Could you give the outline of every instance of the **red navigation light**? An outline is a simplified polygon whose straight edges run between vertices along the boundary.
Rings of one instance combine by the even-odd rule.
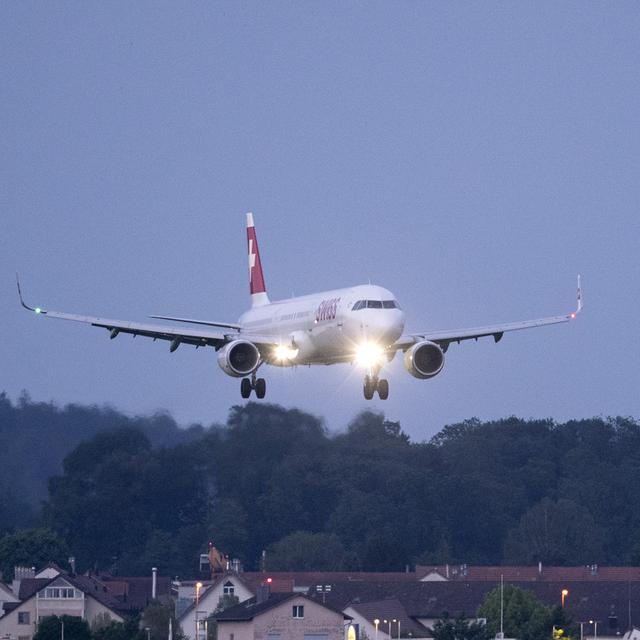
[[[268,577],[266,581],[269,584],[271,584],[273,580],[271,577]]]

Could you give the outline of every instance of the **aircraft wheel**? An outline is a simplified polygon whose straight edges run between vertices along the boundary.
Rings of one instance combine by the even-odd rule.
[[[363,391],[365,399],[370,400],[373,398],[375,387],[374,381],[368,376],[366,376],[364,382]]]
[[[259,399],[264,399],[266,392],[266,381],[262,378],[258,378],[255,383],[255,387],[256,397]]]
[[[379,379],[377,387],[379,398],[382,400],[387,400],[389,393],[389,382],[385,379]]]
[[[251,393],[252,388],[251,381],[247,378],[243,378],[241,381],[241,395],[243,399],[249,398]]]

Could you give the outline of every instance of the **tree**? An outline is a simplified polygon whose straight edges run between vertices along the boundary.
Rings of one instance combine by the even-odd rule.
[[[57,533],[47,528],[39,528],[20,531],[0,537],[0,571],[6,576],[11,575],[15,566],[40,566],[50,562],[54,562],[60,565],[65,565],[70,554],[66,543]]]
[[[339,539],[335,534],[323,533],[312,533],[304,531],[299,531],[288,535],[269,547],[266,558],[266,569],[273,571],[338,571],[344,569],[345,561],[345,551]]]
[[[503,620],[505,636],[522,640],[548,640],[552,635],[553,625],[562,626],[566,624],[563,610],[546,606],[536,598],[534,594],[527,590],[510,585],[505,585],[503,601]],[[488,593],[478,612],[478,616],[486,618],[487,631],[492,638],[500,629],[501,591],[499,586]]]
[[[602,536],[591,515],[586,508],[570,500],[561,499],[556,502],[548,498],[544,498],[523,515],[518,526],[510,531],[505,542],[504,558],[507,563],[529,565],[539,561],[552,565],[577,565],[602,560]]]
[[[173,606],[163,604],[157,600],[151,602],[144,610],[141,617],[141,628],[149,628],[150,636],[153,640],[164,640],[168,637],[169,621],[171,619],[172,630],[174,639],[178,640],[184,636],[176,620]]]
[[[48,616],[39,622],[33,640],[60,640],[62,633],[62,625],[64,625],[64,636],[65,640],[91,640],[91,634],[87,621],[75,616],[64,615],[60,617],[54,616]]]
[[[123,622],[111,621],[105,624],[98,626],[92,630],[92,640],[146,640],[146,634],[142,634],[138,626],[138,621],[135,619],[128,619]]]
[[[445,614],[442,619],[437,620],[433,628],[433,636],[434,640],[489,640],[490,636],[485,625],[479,622],[465,619],[464,615],[460,615],[454,620],[450,618],[448,614]]]

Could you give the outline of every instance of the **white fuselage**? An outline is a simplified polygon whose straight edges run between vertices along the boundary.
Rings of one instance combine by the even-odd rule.
[[[268,363],[284,366],[294,366],[300,364],[328,364],[353,361],[358,345],[371,342],[383,348],[394,343],[403,334],[405,317],[390,291],[375,285],[361,285],[335,290],[273,302],[252,308],[239,318],[240,334],[250,340],[252,336],[271,338],[274,342],[294,350],[296,355],[290,359],[264,358]]]

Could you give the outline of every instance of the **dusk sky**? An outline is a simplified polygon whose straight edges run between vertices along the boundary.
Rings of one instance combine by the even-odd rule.
[[[0,5],[2,164],[0,260],[0,388],[15,400],[24,388],[35,400],[112,405],[131,414],[168,410],[180,424],[224,422],[231,406],[242,403],[238,382],[218,369],[215,350],[183,346],[171,355],[167,343],[123,336],[111,341],[106,330],[30,315],[19,306],[14,275],[19,270],[26,300],[44,308],[139,321],[160,314],[234,322],[249,304],[244,212],[254,213],[268,293],[274,299],[371,281],[392,290],[407,314],[407,331],[460,328],[567,313],[575,308],[576,275],[582,273],[586,309],[574,323],[506,334],[497,346],[491,338],[450,347],[443,372],[431,381],[412,378],[398,355],[388,369],[390,400],[364,401],[361,371],[348,365],[292,369],[263,368],[269,401],[324,417],[328,429],[341,431],[362,408],[382,411],[416,440],[427,439],[450,422],[511,416],[566,419],[614,415],[640,417],[640,11],[639,3],[531,2],[5,2]]]

